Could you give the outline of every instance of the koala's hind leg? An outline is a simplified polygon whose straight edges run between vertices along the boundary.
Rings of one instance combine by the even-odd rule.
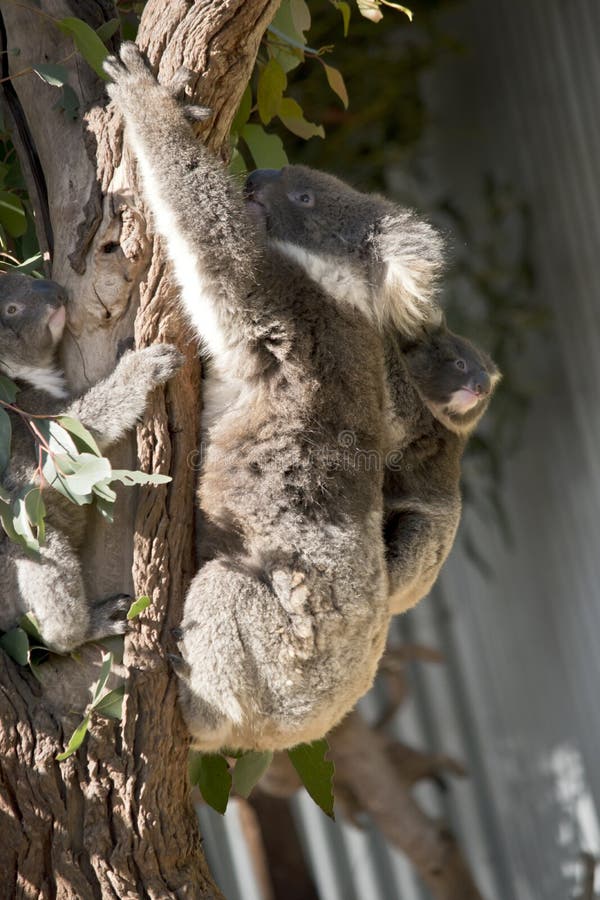
[[[272,582],[234,562],[213,560],[202,567],[194,579],[186,598],[179,645],[183,660],[176,670],[180,678],[180,699],[194,747],[210,753],[224,747],[246,749],[270,749],[276,746],[291,746],[301,740],[293,738],[312,710],[310,691],[303,677],[303,664],[314,652],[312,628],[307,623],[309,616],[305,609],[305,588],[292,571],[286,580],[283,572],[273,573]],[[284,592],[284,580],[290,589]]]
[[[41,559],[27,557],[19,547],[13,552],[17,583],[22,605],[22,612],[32,612],[38,622],[43,639],[49,648],[58,652],[65,653],[88,641],[112,634],[122,634],[126,626],[126,614],[131,601],[120,596],[92,608],[86,596],[78,559],[66,538],[58,532],[48,533],[47,542],[41,549]]]

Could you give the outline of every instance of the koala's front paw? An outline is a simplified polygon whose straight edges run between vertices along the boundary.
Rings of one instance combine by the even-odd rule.
[[[93,607],[90,613],[90,632],[86,640],[95,640],[112,635],[124,634],[127,629],[127,615],[133,599],[130,595],[120,594],[110,597]]]
[[[107,57],[103,63],[103,68],[113,82],[107,85],[108,94],[124,112],[147,108],[144,101],[152,90],[165,91],[160,86],[142,54],[136,45],[131,42],[125,42],[120,47],[119,56],[113,55]]]
[[[186,359],[176,347],[170,344],[156,344],[135,352],[136,356],[148,380],[155,386],[165,383],[180,369]]]

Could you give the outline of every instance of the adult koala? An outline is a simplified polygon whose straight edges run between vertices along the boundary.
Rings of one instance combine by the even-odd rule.
[[[382,465],[364,464],[387,452],[389,399],[386,383],[382,332],[388,324],[409,333],[436,312],[431,295],[441,261],[440,239],[428,225],[380,197],[361,194],[331,176],[302,167],[253,174],[243,194],[194,135],[186,119],[206,117],[206,109],[181,109],[170,88],[159,85],[135,45],[128,43],[104,65],[113,81],[108,92],[124,116],[127,138],[139,163],[146,200],[165,239],[182,291],[182,305],[212,359],[204,422],[207,444],[199,494],[211,556],[195,576],[186,599],[181,632],[181,702],[195,746],[208,752],[222,748],[281,749],[319,738],[335,725],[371,684],[384,645],[389,615],[388,589],[382,532]]]

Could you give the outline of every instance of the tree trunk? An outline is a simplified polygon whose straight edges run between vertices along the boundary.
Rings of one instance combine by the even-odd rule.
[[[176,704],[176,685],[166,660],[172,627],[179,621],[185,589],[194,570],[194,471],[190,455],[197,443],[200,387],[196,343],[188,344],[160,243],[150,233],[118,117],[106,104],[103,84],[52,20],[74,15],[84,18],[95,28],[116,15],[108,0],[42,0],[41,5],[13,0],[1,5],[8,48],[20,48],[19,56],[10,56],[11,73],[27,72],[13,80],[44,173],[53,235],[52,276],[68,288],[72,302],[62,358],[72,388],[83,389],[113,369],[118,343],[134,333],[139,347],[158,340],[174,341],[187,351],[187,365],[166,391],[155,391],[147,417],[137,432],[140,467],[172,474],[172,484],[140,491],[136,505],[133,491],[122,492],[114,525],[106,527],[98,516],[91,515],[83,558],[89,595],[98,598],[129,590],[151,594],[152,604],[126,636],[123,671],[128,677],[122,722],[94,717],[84,748],[63,763],[55,761],[87,704],[101,653],[95,646],[84,647],[77,659],[56,659],[43,666],[43,685],[0,653],[0,815],[4,833],[0,847],[1,897],[118,898],[219,897],[205,864],[187,782],[188,738]],[[214,109],[205,138],[217,150],[225,146],[231,120],[251,71],[260,39],[279,2],[274,0],[148,0],[137,40],[161,76],[168,79],[182,64],[199,74],[196,100]],[[81,105],[79,119],[70,122],[55,106],[58,91],[40,81],[27,67],[42,62],[60,62],[68,68]],[[23,157],[43,248],[52,240],[43,224],[44,194]],[[116,466],[136,466],[133,437],[112,455]],[[15,127],[15,143],[20,151],[24,145]]]

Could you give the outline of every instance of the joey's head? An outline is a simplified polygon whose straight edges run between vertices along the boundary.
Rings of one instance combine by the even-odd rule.
[[[405,362],[415,385],[422,399],[431,412],[446,428],[459,434],[467,434],[472,431],[487,408],[492,394],[501,377],[500,372],[489,356],[467,340],[442,327],[426,332],[412,343],[407,343],[403,349]]]
[[[249,211],[265,227],[268,240],[304,267],[308,274],[338,300],[354,305],[381,327],[390,324],[405,334],[412,335],[423,323],[439,323],[439,310],[435,301],[435,286],[442,264],[441,239],[434,229],[409,210],[396,206],[382,197],[359,192],[332,175],[302,166],[287,166],[280,170],[257,170],[249,175],[244,189]]]
[[[66,316],[65,306],[66,298],[63,288],[53,281],[33,278],[19,273],[0,274],[0,370],[11,377],[29,380],[29,372],[41,370],[53,370],[57,346],[63,334]]]

